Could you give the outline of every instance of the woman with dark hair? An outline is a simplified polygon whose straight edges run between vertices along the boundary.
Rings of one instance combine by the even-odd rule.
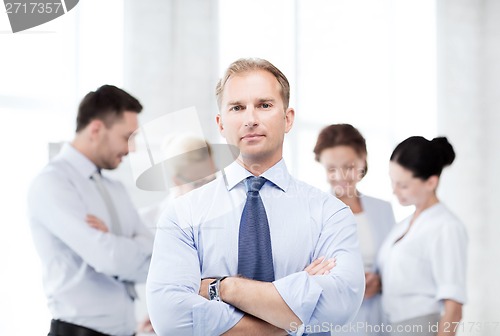
[[[343,327],[342,332],[335,330],[332,335],[381,335],[380,326],[384,322],[380,298],[380,278],[375,267],[375,262],[378,251],[385,238],[395,223],[392,208],[388,202],[361,194],[357,189],[357,184],[367,173],[367,152],[365,139],[357,129],[348,124],[335,124],[326,127],[319,134],[314,151],[316,160],[324,166],[327,176],[327,180],[331,187],[331,193],[350,207],[355,216],[358,227],[358,236],[365,269],[366,286],[364,299],[361,307],[355,319],[348,325]]]
[[[462,315],[462,308],[466,295],[465,291],[467,236],[464,225],[439,200],[436,193],[441,173],[444,167],[451,165],[455,157],[454,149],[445,137],[434,138],[432,142],[418,135],[405,140],[397,146],[391,156],[389,172],[394,193],[402,205],[415,205],[415,212],[396,226],[389,235],[381,249],[378,260],[381,271],[383,288],[383,306],[392,325],[392,335],[412,335],[417,333],[415,328],[420,328],[418,335],[454,335]]]

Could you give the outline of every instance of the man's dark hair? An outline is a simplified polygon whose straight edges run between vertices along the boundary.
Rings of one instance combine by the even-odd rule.
[[[85,128],[92,120],[97,119],[102,120],[108,129],[115,122],[123,117],[124,110],[137,113],[141,112],[143,108],[138,100],[123,90],[111,85],[103,85],[95,91],[90,92],[84,97],[79,106],[77,120],[76,132],[78,132]]]

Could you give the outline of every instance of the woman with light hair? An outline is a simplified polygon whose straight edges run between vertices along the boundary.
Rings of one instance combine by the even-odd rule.
[[[170,189],[170,193],[164,200],[159,203],[140,209],[139,212],[145,224],[149,227],[154,227],[162,212],[167,206],[170,200],[183,195],[194,189],[198,188],[215,179],[216,167],[213,158],[211,145],[203,139],[191,134],[174,134],[165,139],[161,147],[162,154],[164,155],[165,161],[163,165]]]

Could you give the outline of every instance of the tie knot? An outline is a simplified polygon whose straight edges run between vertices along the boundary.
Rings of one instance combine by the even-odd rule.
[[[260,190],[267,180],[263,177],[259,177],[251,176],[246,179],[247,192],[259,192]]]
[[[90,178],[96,181],[97,180],[101,180],[101,176],[102,177],[100,169],[97,169],[96,171],[91,174]]]

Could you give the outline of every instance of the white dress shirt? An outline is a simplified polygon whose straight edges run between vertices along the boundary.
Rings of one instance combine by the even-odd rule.
[[[289,175],[283,159],[261,175],[268,180],[260,191],[269,221],[275,276],[274,286],[291,309],[304,323],[305,333],[321,332],[327,336],[332,325],[343,324],[353,317],[360,305],[364,292],[364,273],[358,244],[355,219],[348,207],[334,197],[295,179]],[[147,298],[150,315],[155,330],[161,335],[220,335],[234,326],[243,316],[242,312],[223,302],[209,301],[198,295],[201,278],[238,274],[238,240],[240,219],[246,199],[246,193],[243,180],[253,175],[236,162],[225,169],[223,176],[204,186],[174,200],[161,217],[156,235],[153,256],[147,283]],[[310,276],[302,270],[319,256],[336,257],[336,265],[329,275]]]
[[[69,144],[65,144],[61,151],[42,171],[34,180],[29,190],[28,201],[30,224],[35,245],[42,263],[44,289],[53,318],[83,326],[112,335],[133,335],[136,326],[133,301],[129,296],[122,281],[144,282],[146,278],[152,250],[152,235],[142,224],[137,213],[122,184],[103,176],[103,180],[116,208],[121,229],[121,235],[117,236],[111,233],[105,233],[90,227],[85,220],[87,214],[95,215],[106,223],[109,228],[110,215],[101,195],[90,177],[96,170],[96,166],[82,154]]]
[[[410,319],[442,312],[442,300],[449,299],[462,303],[466,302],[466,267],[467,235],[464,225],[440,202],[423,211],[416,219],[408,232],[402,239],[396,242],[408,229],[412,215],[404,220],[392,230],[381,249],[378,260],[381,272],[383,289],[382,300],[383,306],[391,323],[397,323]]]

